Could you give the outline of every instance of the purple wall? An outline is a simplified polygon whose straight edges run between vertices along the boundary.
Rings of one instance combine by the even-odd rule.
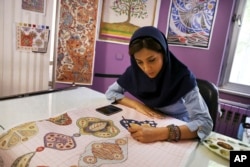
[[[225,45],[227,37],[228,28],[230,24],[231,14],[234,4],[234,0],[219,0],[219,3],[213,29],[210,46],[209,50],[203,49],[199,49],[184,47],[173,46],[169,46],[170,50],[184,63],[193,71],[197,78],[205,79],[214,83],[217,85],[219,80],[221,68],[222,61],[224,56],[225,49]],[[97,41],[96,48],[95,73],[110,74],[119,74],[123,73],[126,68],[130,63],[128,53],[127,55],[128,50],[127,45],[123,44],[116,44],[107,42]],[[170,1],[162,0],[161,2],[158,26],[157,26],[162,32],[166,32],[169,10]],[[116,80],[114,78],[110,78],[94,77],[93,85],[92,88],[101,92],[105,92],[105,91],[111,83]],[[225,95],[224,97],[230,98],[233,100],[243,102],[250,103],[250,99],[247,99]]]

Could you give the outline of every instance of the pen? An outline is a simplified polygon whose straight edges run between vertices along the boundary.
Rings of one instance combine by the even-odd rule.
[[[124,116],[122,116],[122,119],[127,123],[128,127],[131,127],[127,119],[124,118]]]
[[[4,131],[5,129],[1,124],[0,126]]]

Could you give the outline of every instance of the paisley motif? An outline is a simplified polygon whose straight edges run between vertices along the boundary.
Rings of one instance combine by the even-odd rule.
[[[12,147],[16,146],[16,145],[29,140],[31,137],[35,136],[38,132],[38,128],[35,122],[30,122],[18,126],[11,129],[4,134],[3,133],[0,137],[0,148],[3,149],[9,149]]]
[[[118,138],[120,139],[101,141],[96,141],[91,143],[86,147],[85,151],[81,156],[78,162],[79,167],[80,166],[90,166],[88,167],[100,166],[103,164],[109,164],[120,163],[126,160],[128,155],[127,156],[128,148],[128,143],[127,138]]]
[[[108,138],[116,136],[120,131],[113,123],[113,121],[109,120],[103,120],[98,118],[90,117],[85,117],[77,120],[77,125],[80,129],[80,133],[84,135],[86,134],[93,135],[97,137]]]
[[[47,120],[55,124],[60,125],[70,125],[72,123],[72,119],[69,117],[67,113],[65,113],[56,117],[50,118]]]
[[[109,122],[104,121],[102,122],[93,122],[89,123],[89,127],[88,125],[85,130],[90,132],[94,132],[103,130],[107,127],[108,123]]]
[[[32,153],[28,153],[21,156],[16,159],[11,166],[12,167],[26,167],[26,166],[28,167],[30,162],[32,158],[35,154],[37,152],[30,152]]]

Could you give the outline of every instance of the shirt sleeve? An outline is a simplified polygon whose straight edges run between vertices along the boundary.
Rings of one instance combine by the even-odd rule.
[[[110,101],[111,101],[111,103],[116,101],[117,100],[122,99],[124,96],[125,90],[116,82],[115,82],[111,85],[110,85],[105,93],[106,98]]]
[[[199,88],[197,87],[196,87],[184,96],[184,105],[185,105],[190,117],[190,122],[187,123],[187,127],[192,131],[198,130],[197,133],[198,137],[202,140],[201,141],[205,139],[210,133],[212,130],[213,126],[213,122],[211,117],[207,106],[204,100],[199,92]]]

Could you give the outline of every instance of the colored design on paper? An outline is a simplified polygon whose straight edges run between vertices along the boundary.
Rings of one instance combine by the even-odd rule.
[[[28,167],[30,163],[30,160],[31,162],[33,156],[34,156],[36,152],[30,152],[32,153],[27,153],[19,157],[12,163],[11,167],[15,167],[26,166]]]
[[[7,131],[5,135],[5,133],[0,136],[0,148],[3,149],[9,149],[17,145],[27,141],[32,137],[36,135],[38,132],[38,128],[35,122],[29,122],[13,128]]]
[[[93,74],[93,70],[95,50],[95,44],[96,24],[98,5],[98,0],[87,0],[83,1],[75,0],[70,1],[61,1],[60,5],[60,9],[58,31],[57,61],[56,74],[56,81],[59,82],[72,84],[72,83],[76,84],[87,85],[92,84]]]
[[[62,134],[57,133],[53,132],[49,132],[51,133],[47,133],[44,137],[44,143],[45,147],[54,149],[59,150],[68,150],[72,149],[76,147],[76,143],[73,137]]]
[[[37,147],[37,149],[35,151],[27,153],[16,158],[14,162],[13,162],[11,166],[14,167],[25,166],[29,166],[30,162],[37,152],[42,152],[46,146],[46,148],[48,148],[55,149],[60,151],[64,151],[73,149],[76,147],[76,143],[73,137],[62,134],[57,133],[53,132],[48,132],[44,137],[44,148],[43,146]]]
[[[113,123],[113,121],[109,120],[103,120],[98,118],[92,117],[85,117],[77,120],[77,125],[80,129],[80,133],[83,135],[93,135],[97,137],[108,138],[110,138],[116,136],[120,131]]]
[[[176,45],[194,47],[204,48],[208,48],[211,36],[213,25],[215,18],[216,9],[218,5],[218,0],[210,0],[206,1],[202,0],[192,0],[188,1],[176,0],[172,0],[171,7],[171,11],[169,21],[169,26],[167,35],[168,43]]]
[[[30,51],[43,53],[47,52],[47,50],[49,39],[49,26],[30,24],[22,23],[18,23],[16,27],[17,35],[17,49],[23,51]]]
[[[96,141],[89,144],[85,149],[85,151],[81,156],[79,160],[79,166],[85,166],[92,167],[100,166],[103,164],[109,164],[120,163],[126,160],[128,155],[128,143],[127,138],[121,138],[117,139],[104,141]]]
[[[128,129],[129,125],[136,124],[141,126],[145,126],[156,127],[157,125],[158,124],[154,121],[149,121],[147,120],[143,121],[139,121],[131,119],[123,119],[119,121],[121,122],[120,123],[124,128]]]
[[[68,125],[72,124],[72,120],[67,113],[65,113],[56,117],[50,118],[47,120],[55,124],[60,125]]]
[[[22,0],[22,9],[23,9],[35,12],[44,13],[45,9],[45,7],[46,1],[44,0]]]

